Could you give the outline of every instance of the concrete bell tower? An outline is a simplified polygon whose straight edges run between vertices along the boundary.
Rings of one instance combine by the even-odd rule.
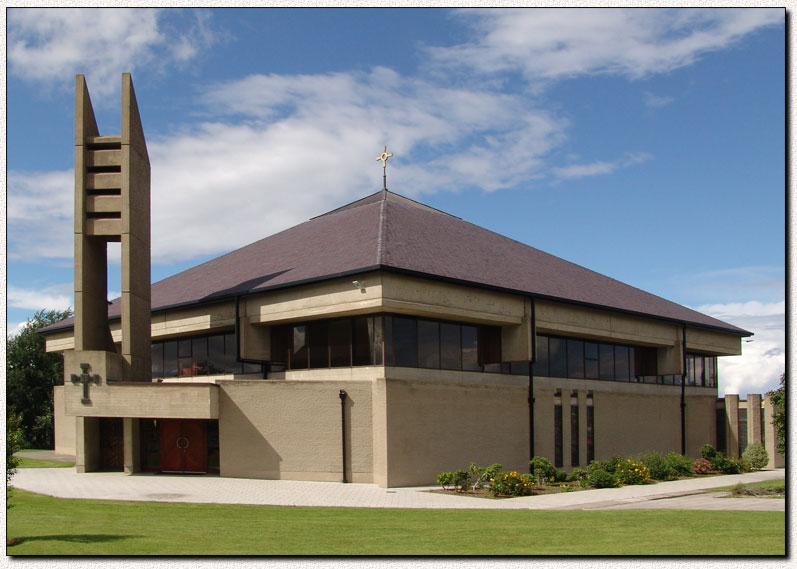
[[[66,383],[83,383],[83,405],[91,404],[88,383],[100,385],[110,381],[151,381],[150,218],[150,165],[131,76],[126,72],[122,77],[121,134],[100,136],[84,75],[76,75],[75,124],[75,271],[74,288],[75,302],[74,351],[65,353]],[[109,242],[121,242],[121,350],[114,344],[108,320],[107,283],[107,246]]]

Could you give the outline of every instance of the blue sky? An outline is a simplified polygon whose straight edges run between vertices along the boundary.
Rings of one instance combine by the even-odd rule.
[[[153,280],[160,279],[380,189],[382,166],[375,159],[385,144],[394,155],[388,164],[388,188],[563,258],[755,332],[741,356],[720,359],[720,391],[745,394],[773,389],[785,367],[785,14],[783,9],[590,10],[294,9],[45,9],[7,10],[7,329],[11,334],[38,309],[72,306],[73,125],[75,73],[85,73],[102,134],[118,134],[121,72],[132,72],[152,164]],[[109,290],[119,291],[118,269],[110,271]]]

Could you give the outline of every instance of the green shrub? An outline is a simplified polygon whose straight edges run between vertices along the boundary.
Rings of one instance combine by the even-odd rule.
[[[466,470],[460,469],[453,472],[453,483],[456,489],[461,492],[467,491],[470,485],[470,473]]]
[[[675,472],[666,459],[662,454],[655,452],[649,452],[639,457],[639,460],[649,469],[650,478],[661,481],[665,481],[673,479],[675,476]]]
[[[650,479],[650,470],[641,462],[634,461],[630,459],[626,459],[626,461],[618,466],[615,476],[619,483],[625,485],[632,485],[643,484]]]
[[[482,488],[486,483],[488,481],[494,478],[497,473],[501,468],[501,464],[496,463],[487,467],[478,467],[475,463],[471,462],[468,469],[472,480],[474,480],[472,487],[473,489]]]
[[[490,492],[496,496],[527,496],[532,494],[535,482],[534,477],[530,474],[519,474],[515,471],[508,472],[502,471],[497,473],[490,488]]]
[[[744,472],[744,465],[739,461],[726,457],[724,453],[720,452],[717,452],[712,462],[714,469],[725,474],[739,474]]]
[[[583,468],[576,467],[571,471],[569,478],[570,481],[578,481],[580,486],[583,488],[589,486],[589,471]]]
[[[769,456],[764,446],[760,442],[755,442],[748,445],[742,455],[742,458],[749,463],[750,468],[754,470],[765,468],[769,461]]]
[[[700,450],[700,454],[702,458],[707,460],[707,461],[711,462],[714,457],[717,453],[717,451],[712,445],[707,443],[702,446]]]
[[[705,458],[699,458],[694,461],[692,465],[692,469],[695,474],[702,475],[709,473],[713,467],[710,461]]]
[[[607,471],[604,468],[596,467],[591,470],[588,480],[589,484],[590,485],[596,488],[615,488],[619,486],[618,480],[614,474]]]
[[[615,455],[606,459],[600,463],[600,468],[612,474],[613,474],[622,466],[626,459],[625,458]]]
[[[454,481],[454,472],[443,472],[437,475],[437,483],[440,484],[443,489],[446,490],[448,489],[448,486],[452,485]]]
[[[674,452],[670,452],[665,457],[667,464],[672,470],[675,476],[684,476],[688,477],[693,476],[692,463],[688,458],[680,454]]]
[[[554,478],[557,483],[567,482],[568,478],[568,474],[564,471],[560,470],[556,470],[555,473]]]
[[[556,470],[549,460],[547,458],[540,456],[534,456],[529,462],[532,472],[540,485],[543,485],[552,478],[555,480]]]

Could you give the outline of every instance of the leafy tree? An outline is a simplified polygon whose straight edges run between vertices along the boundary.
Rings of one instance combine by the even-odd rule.
[[[11,490],[8,486],[19,465],[19,459],[14,454],[22,448],[24,437],[21,426],[21,417],[13,413],[8,413],[6,425],[6,443],[7,487],[7,509],[12,508],[11,497]]]
[[[37,331],[46,326],[64,319],[72,315],[72,309],[62,311],[52,310],[41,310],[29,319],[21,331],[7,340],[7,415],[16,414],[20,416],[20,425],[25,443],[36,448],[53,448],[54,439],[53,435],[54,427],[52,418],[53,386],[63,384],[63,356],[58,353],[47,353],[45,349],[45,340]]]
[[[786,397],[785,390],[786,374],[782,373],[780,380],[781,387],[769,393],[773,404],[778,410],[773,414],[772,421],[776,431],[777,443],[776,447],[778,452],[785,457],[786,451]]]

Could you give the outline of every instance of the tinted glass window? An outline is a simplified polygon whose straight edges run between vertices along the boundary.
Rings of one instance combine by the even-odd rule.
[[[538,335],[536,339],[536,360],[533,367],[534,374],[535,376],[546,377],[549,375],[549,371],[548,362],[549,358],[548,354],[549,350],[549,337]]]
[[[306,325],[308,338],[309,356],[309,367],[314,368],[320,368],[329,367],[329,350],[328,323],[324,321],[310,323]]]
[[[615,371],[614,362],[614,346],[607,344],[600,344],[599,349],[599,378],[603,380],[613,380]]]
[[[194,362],[194,371],[192,375],[207,375],[207,337],[205,336],[192,338],[192,354]]]
[[[163,343],[164,349],[164,377],[176,377],[178,374],[178,348],[177,341],[167,341]]]
[[[441,369],[457,370],[461,369],[461,351],[460,326],[448,323],[440,323],[440,330],[441,358]]]
[[[474,326],[461,325],[462,357],[462,369],[466,371],[481,371],[478,358],[478,345],[477,341],[478,335],[477,328]]]
[[[362,365],[369,365],[373,364],[374,345],[374,317],[358,317],[353,320],[353,343],[352,347],[353,357],[353,365],[357,366]]]
[[[303,369],[308,367],[308,351],[306,343],[306,334],[307,328],[305,325],[293,326],[293,342],[290,366],[293,369]]]
[[[585,342],[584,345],[584,377],[588,379],[599,379],[599,349],[597,343],[589,342]]]
[[[151,346],[152,370],[152,377],[164,377],[164,370],[163,347],[163,343],[153,343]]]
[[[630,369],[629,348],[625,346],[615,346],[615,378],[618,380],[630,380]]]
[[[224,335],[216,335],[208,337],[208,372],[211,374],[220,374],[224,373],[226,369],[224,347]]]
[[[395,362],[396,366],[417,367],[418,363],[418,349],[417,322],[415,319],[396,316],[393,319],[393,343]]]
[[[584,343],[579,340],[567,340],[568,377],[573,378],[584,378]]]
[[[434,321],[418,320],[418,348],[419,358],[418,365],[423,368],[429,368],[436,369],[440,367],[440,350],[439,323]]]
[[[566,340],[559,338],[549,338],[549,371],[551,377],[567,377]]]
[[[331,367],[345,367],[351,365],[351,320],[346,319],[342,320],[337,320],[329,322],[330,363]]]
[[[225,351],[225,367],[226,373],[240,373],[241,369],[241,365],[237,360],[237,352],[236,339],[234,334],[231,333],[224,335]],[[290,327],[288,331],[290,334]]]

